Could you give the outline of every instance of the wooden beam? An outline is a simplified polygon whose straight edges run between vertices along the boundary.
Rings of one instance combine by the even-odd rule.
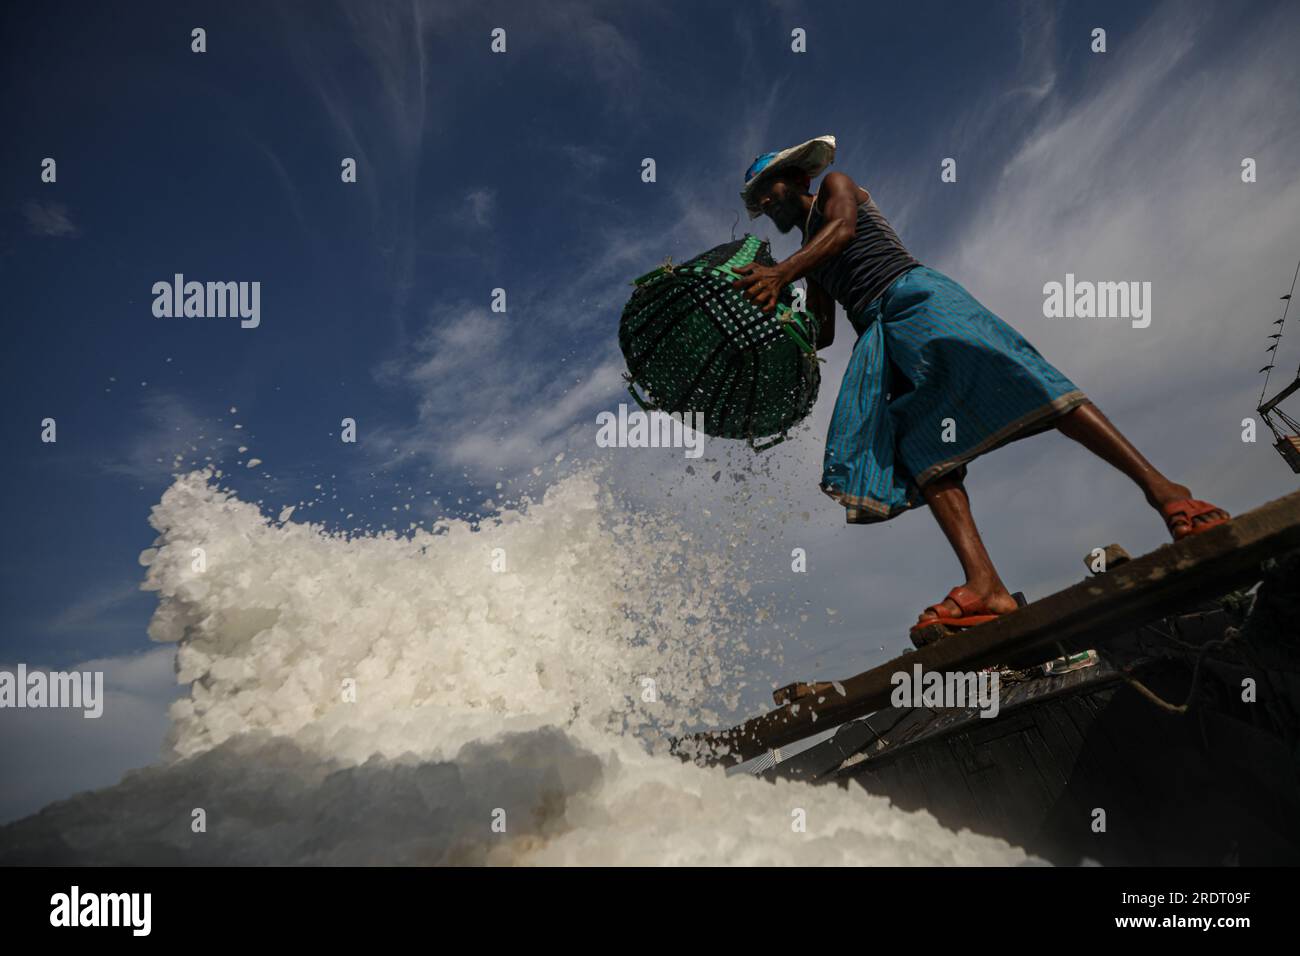
[[[925,671],[972,671],[1004,664],[1020,653],[1059,641],[1087,639],[1093,647],[1105,646],[1107,637],[1156,620],[1189,605],[1259,580],[1262,560],[1300,548],[1300,491],[1246,513],[1221,526],[1168,545],[1042,599],[1001,618],[838,682],[843,688],[789,703],[728,730],[700,733],[674,740],[673,750],[686,759],[700,759],[712,763],[738,763],[843,722],[890,706],[893,674],[920,663]]]
[[[1295,392],[1300,388],[1300,375],[1294,381],[1271,399],[1263,403],[1258,407],[1257,411],[1264,413],[1272,409],[1283,400]]]

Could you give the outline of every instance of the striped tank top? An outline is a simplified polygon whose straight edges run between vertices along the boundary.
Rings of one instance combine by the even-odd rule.
[[[856,232],[853,238],[840,254],[821,263],[806,273],[851,315],[858,315],[901,274],[921,264],[908,251],[865,189],[859,188],[860,200],[857,210]],[[824,215],[817,205],[820,195],[820,186],[805,225],[803,245],[807,245],[824,222]]]

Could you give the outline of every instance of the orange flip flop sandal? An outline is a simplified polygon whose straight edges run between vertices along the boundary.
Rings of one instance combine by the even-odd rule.
[[[911,628],[912,632],[938,624],[944,625],[950,628],[961,628],[972,627],[998,619],[1003,615],[991,611],[979,596],[964,586],[956,586],[950,590],[947,597],[953,600],[961,610],[961,615],[955,615],[940,602],[925,609],[935,613],[939,617],[918,623]]]
[[[1161,507],[1168,529],[1176,542],[1190,535],[1201,533],[1231,520],[1230,516],[1213,519],[1196,524],[1194,518],[1220,510],[1224,515],[1228,515],[1225,509],[1204,501],[1188,498],[1168,502]],[[1175,524],[1180,518],[1185,520],[1185,524]]]

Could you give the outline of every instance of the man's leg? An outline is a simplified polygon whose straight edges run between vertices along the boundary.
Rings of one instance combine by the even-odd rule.
[[[1167,502],[1192,496],[1187,486],[1174,483],[1157,470],[1115,427],[1094,404],[1090,402],[1077,407],[1056,421],[1056,426],[1061,433],[1078,442],[1131,478],[1143,492],[1148,503],[1157,510]],[[1219,510],[1194,518],[1196,524],[1227,516],[1226,512]],[[1184,518],[1176,523],[1181,527],[1185,522]]]
[[[921,490],[940,526],[957,554],[967,578],[965,586],[981,596],[992,611],[1005,614],[1018,607],[1000,579],[980,539],[970,511],[969,500],[962,482],[949,474],[926,484]],[[1167,502],[1192,496],[1189,488],[1171,481],[1155,468],[1092,403],[1088,401],[1056,420],[1056,427],[1066,436],[1077,441],[1128,476],[1141,488],[1149,504],[1157,509]],[[1221,509],[1195,518],[1194,523],[1200,523],[1227,516]],[[955,614],[961,611],[950,598],[942,604]],[[932,612],[922,612],[919,621],[936,619]]]
[[[941,528],[957,555],[966,576],[965,586],[983,598],[992,612],[1007,613],[1016,609],[1018,605],[1002,582],[980,538],[971,513],[968,496],[961,480],[950,474],[927,483],[921,491]],[[960,609],[951,599],[945,598],[942,603],[951,613],[960,614]],[[922,622],[936,619],[937,615],[928,611],[922,613],[918,620]]]

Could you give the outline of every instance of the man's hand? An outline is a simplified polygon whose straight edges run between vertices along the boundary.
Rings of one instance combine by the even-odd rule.
[[[779,295],[789,282],[784,269],[780,265],[771,267],[755,263],[735,267],[734,272],[740,273],[743,277],[732,282],[733,288],[739,288],[765,312],[775,311]]]

